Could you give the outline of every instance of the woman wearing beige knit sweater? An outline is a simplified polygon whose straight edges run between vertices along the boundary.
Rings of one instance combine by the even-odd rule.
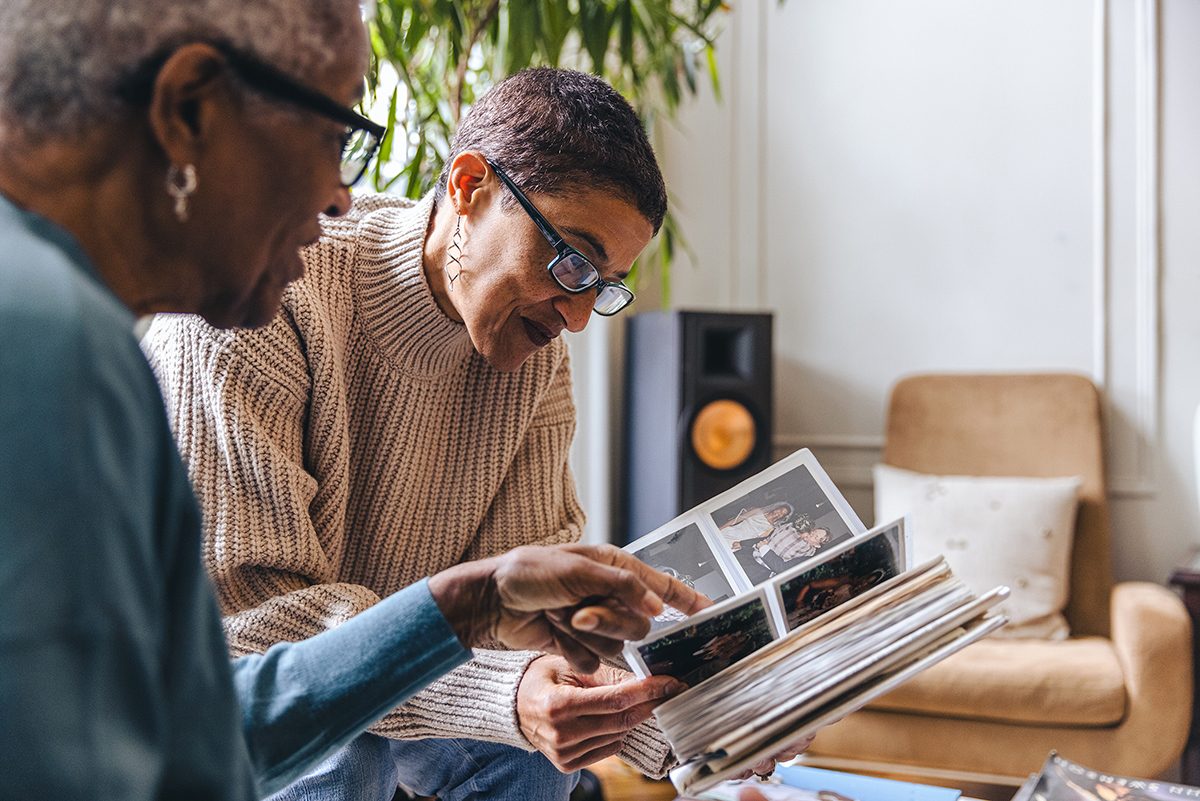
[[[287,289],[282,314],[257,331],[220,331],[193,317],[159,317],[145,341],[205,515],[205,558],[223,606],[226,634],[235,654],[260,652],[279,640],[299,640],[336,625],[413,582],[451,565],[528,544],[574,541],[585,523],[567,462],[575,421],[567,347],[558,334],[583,329],[593,311],[612,314],[633,299],[620,282],[661,223],[666,209],[666,189],[642,127],[629,105],[602,80],[578,73],[543,69],[513,75],[476,103],[459,131],[437,188],[419,202],[375,195],[358,198],[347,216],[325,221],[322,240],[305,252],[306,276]],[[648,774],[661,775],[669,765],[669,749],[647,720],[655,703],[680,689],[668,676],[641,681],[609,667],[591,676],[575,674],[562,659],[531,652],[477,650],[475,658],[393,712],[288,795],[390,799],[398,781],[424,795],[565,800],[580,768],[615,752]]]

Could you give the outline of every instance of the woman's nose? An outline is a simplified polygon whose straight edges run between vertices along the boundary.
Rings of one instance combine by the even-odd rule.
[[[594,307],[596,294],[594,290],[588,290],[575,294],[564,293],[555,301],[555,307],[564,320],[566,328],[573,333],[578,333],[584,330],[590,319]]]

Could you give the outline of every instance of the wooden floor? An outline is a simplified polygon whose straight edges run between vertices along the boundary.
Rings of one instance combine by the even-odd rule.
[[[658,781],[650,780],[615,757],[611,757],[588,767],[599,778],[603,789],[605,801],[672,801],[678,796],[669,780]]]

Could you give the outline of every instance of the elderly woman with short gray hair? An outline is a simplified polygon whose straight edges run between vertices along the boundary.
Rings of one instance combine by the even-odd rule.
[[[610,547],[533,547],[451,568],[390,596],[336,629],[235,661],[231,669],[216,602],[200,562],[200,515],[170,431],[156,383],[132,333],[135,316],[160,311],[195,312],[217,327],[261,325],[276,316],[284,286],[303,271],[298,248],[318,238],[318,214],[341,215],[381,128],[350,110],[362,91],[367,43],[355,0],[5,0],[0,5],[0,796],[16,798],[171,799],[246,799],[281,789],[436,677],[468,660],[471,646],[487,641],[560,653],[578,669],[592,670],[626,638],[644,635],[662,600],[692,610],[705,602],[691,590]]]

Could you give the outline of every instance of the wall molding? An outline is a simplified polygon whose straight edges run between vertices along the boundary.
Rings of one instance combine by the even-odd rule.
[[[868,435],[816,434],[812,435],[794,434],[778,434],[773,441],[775,447],[796,449],[805,447],[814,448],[846,450],[861,450],[882,451],[884,440],[883,435]]]
[[[1109,427],[1109,484],[1113,497],[1141,498],[1155,496],[1158,486],[1156,463],[1160,440],[1161,376],[1160,69],[1160,0],[1094,0],[1092,11],[1092,307],[1092,377],[1110,410],[1115,409],[1120,386],[1121,411],[1129,421],[1132,437],[1118,437],[1115,427]],[[743,3],[735,6],[734,96],[731,136],[735,161],[731,188],[737,201],[731,220],[732,270],[730,293],[734,309],[765,302],[764,276],[758,268],[767,249],[766,214],[762,215],[769,105],[766,89],[769,12],[765,4]],[[1114,327],[1114,296],[1112,170],[1114,155],[1111,128],[1114,111],[1112,35],[1126,35],[1128,28],[1114,25],[1114,4],[1133,4],[1134,162],[1134,262],[1127,266],[1132,274],[1133,300],[1118,311],[1124,315],[1132,310],[1133,329]],[[837,435],[788,435],[776,437],[776,449],[810,448],[838,451],[869,449],[864,443],[882,438]],[[1115,375],[1112,355],[1115,336],[1127,337],[1133,331],[1132,365],[1120,364]]]
[[[1135,234],[1136,240],[1136,311],[1137,393],[1136,417],[1140,435],[1137,439],[1137,475],[1142,485],[1152,490],[1157,488],[1156,454],[1161,437],[1159,417],[1161,378],[1161,308],[1160,135],[1160,45],[1159,0],[1137,0],[1135,31],[1137,50],[1136,76],[1137,86],[1136,146],[1137,150]]]
[[[872,466],[882,459],[883,437],[878,435],[847,435],[843,434],[823,435],[777,434],[772,441],[776,457],[780,458],[800,448],[810,448],[835,484],[844,492],[848,490],[873,490]]]
[[[767,18],[771,7],[766,3],[736,3],[731,16],[732,42],[732,62],[729,99],[730,107],[730,151],[732,155],[732,168],[730,174],[730,196],[733,200],[730,213],[729,308],[733,310],[749,310],[762,308],[766,275],[761,266],[766,248],[766,221],[762,212],[767,183],[765,163],[767,96]]]
[[[1160,0],[1094,0],[1092,27],[1092,182],[1093,378],[1110,410],[1116,406],[1116,386],[1131,387],[1132,403],[1122,410],[1130,420],[1131,441],[1117,440],[1115,427],[1108,427],[1109,443],[1109,495],[1115,498],[1151,498],[1158,492],[1157,455],[1161,439],[1161,227]],[[1133,310],[1133,363],[1114,375],[1112,359],[1114,336],[1128,336],[1127,329],[1114,330],[1114,299],[1112,180],[1113,145],[1110,134],[1114,109],[1111,81],[1113,66],[1113,2],[1133,3],[1134,171],[1133,237],[1135,254],[1131,266],[1133,303],[1120,311]],[[775,449],[786,452],[803,446],[826,454],[833,464],[825,466],[832,476],[842,471],[856,488],[870,487],[869,467],[864,468],[867,453],[877,462],[882,450],[882,436],[781,434],[775,438]],[[762,184],[767,179],[762,170],[765,145],[760,139],[753,144],[753,173]],[[764,131],[767,107],[758,85],[752,92],[757,108],[741,109],[764,117],[756,128]],[[765,37],[767,14],[756,12],[760,38]],[[765,254],[765,231],[757,231],[756,250]],[[755,63],[755,75],[765,70],[761,63]],[[764,215],[758,214],[758,229],[763,226]],[[758,59],[766,50],[765,39]]]
[[[883,436],[867,435],[809,435],[784,433],[775,435],[772,442],[776,460],[800,448],[808,448],[812,450],[837,486],[844,489],[873,490],[872,466],[881,461],[884,441]],[[1124,499],[1145,497],[1145,492],[1137,488],[1109,486],[1107,495],[1113,499]]]
[[[1133,291],[1133,357],[1132,374],[1117,376],[1112,373],[1114,267],[1111,254],[1113,227],[1111,204],[1111,175],[1112,145],[1109,134],[1114,106],[1111,95],[1112,54],[1108,43],[1112,32],[1112,0],[1096,0],[1094,36],[1095,69],[1094,156],[1094,269],[1096,280],[1096,384],[1101,388],[1110,410],[1116,405],[1115,383],[1132,388],[1132,403],[1125,411],[1131,422],[1131,442],[1109,440],[1109,484],[1115,497],[1148,498],[1158,493],[1157,455],[1161,441],[1161,200],[1160,27],[1160,0],[1132,0],[1133,22],[1133,126],[1134,130],[1133,217],[1133,260],[1130,266]]]
[[[1107,389],[1110,366],[1110,247],[1109,105],[1108,98],[1109,66],[1109,0],[1095,0],[1093,11],[1092,117],[1093,255],[1093,380],[1103,393]]]

